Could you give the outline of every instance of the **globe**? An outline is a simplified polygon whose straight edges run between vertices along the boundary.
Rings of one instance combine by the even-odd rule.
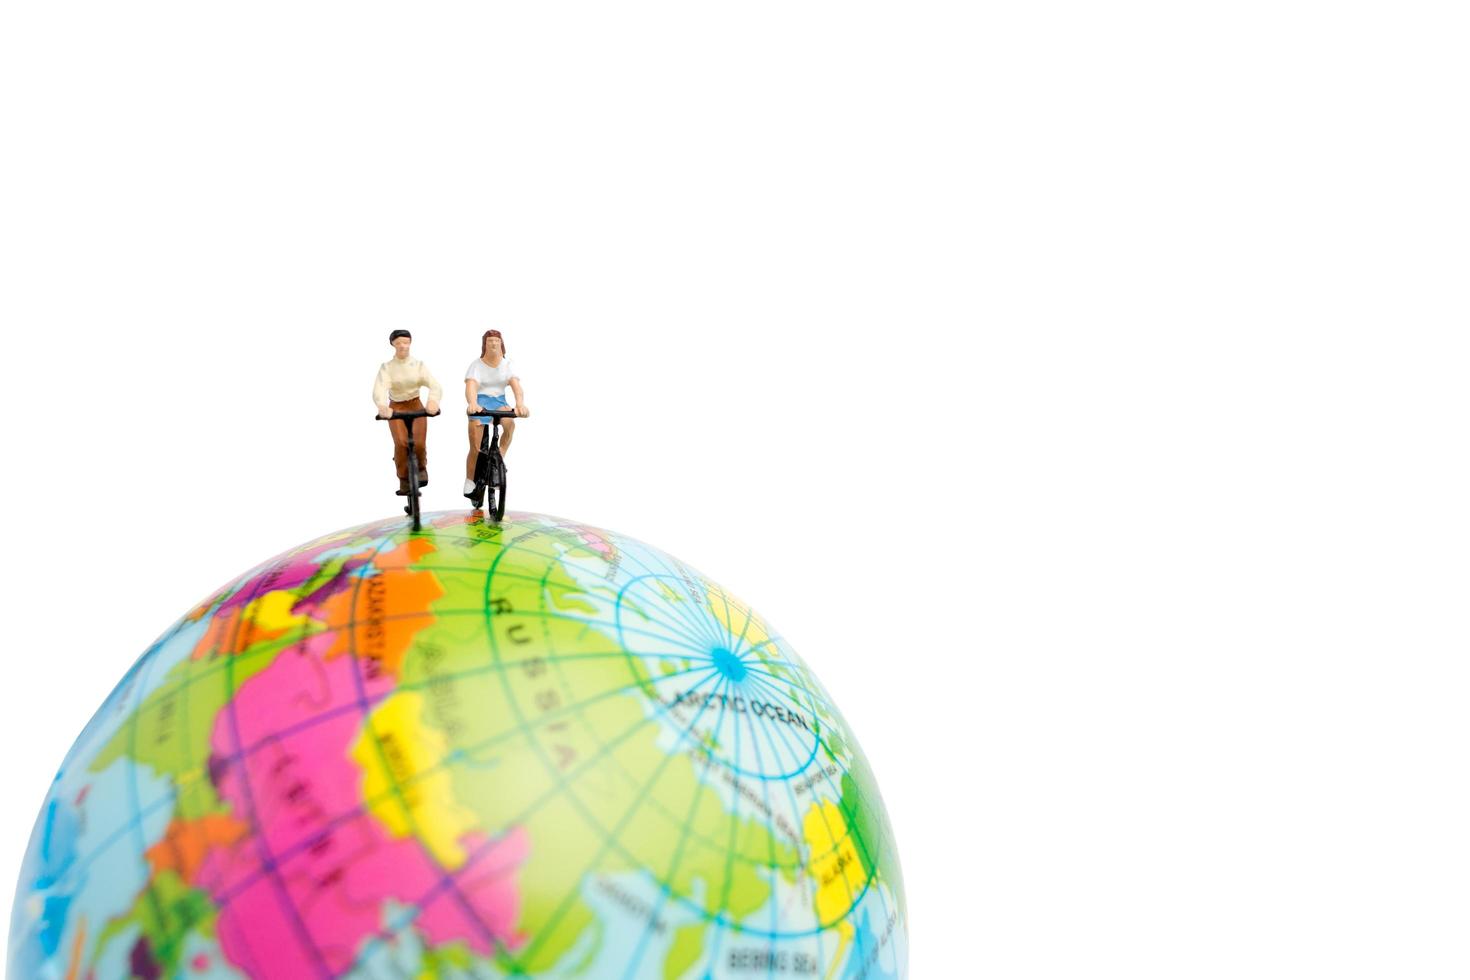
[[[191,609],[140,657],[77,738],[50,787],[26,853],[13,909],[8,970],[11,978],[192,978],[785,977],[895,978],[907,975],[906,912],[898,855],[874,776],[835,704],[783,638],[746,604],[676,557],[613,532],[543,515],[513,514],[497,525],[463,512],[430,513],[417,534],[399,518],[332,533],[254,568]]]

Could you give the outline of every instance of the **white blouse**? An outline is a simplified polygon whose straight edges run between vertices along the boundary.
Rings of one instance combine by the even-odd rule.
[[[465,373],[465,380],[474,380],[477,384],[477,394],[484,394],[492,397],[503,396],[509,381],[514,378],[520,378],[518,373],[508,358],[503,357],[498,367],[492,367],[479,358],[475,358],[470,364]]]

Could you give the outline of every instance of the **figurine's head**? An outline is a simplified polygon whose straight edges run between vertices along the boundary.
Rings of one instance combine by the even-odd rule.
[[[409,353],[412,339],[410,331],[399,329],[391,332],[389,340],[395,351],[395,356],[399,358],[406,358]]]
[[[506,352],[503,338],[500,331],[492,329],[486,331],[482,336],[482,345],[481,358],[497,354],[504,356]]]

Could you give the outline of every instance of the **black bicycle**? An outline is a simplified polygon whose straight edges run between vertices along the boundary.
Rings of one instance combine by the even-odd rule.
[[[407,503],[404,510],[411,518],[414,532],[421,531],[420,510],[420,487],[413,421],[419,418],[435,417],[439,414],[421,410],[406,412],[394,411],[388,419],[374,416],[383,422],[403,421],[407,436],[406,446],[408,479]]]
[[[484,509],[495,523],[500,523],[505,510],[506,496],[506,471],[503,458],[498,448],[501,419],[517,418],[515,410],[481,410],[468,414],[472,417],[492,418],[494,422],[482,426],[482,438],[474,473],[474,490],[467,495],[476,510]]]

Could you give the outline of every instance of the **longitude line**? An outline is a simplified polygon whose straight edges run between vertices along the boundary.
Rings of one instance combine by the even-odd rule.
[[[678,580],[678,589],[662,581],[663,576],[650,573],[632,578],[619,589],[616,596],[616,603],[619,608],[632,604],[632,600],[625,601],[625,595],[636,586],[650,578],[674,592],[678,601],[654,594],[661,604],[674,616],[684,623],[690,637],[704,640],[706,648],[715,640],[708,623],[704,621],[698,611],[686,608],[683,604],[695,601],[682,589],[687,583],[682,579]],[[639,614],[648,619],[652,619],[642,609],[643,605],[654,605],[650,602],[639,605]]]
[[[279,906],[286,914],[301,943],[308,949],[320,976],[330,977],[331,973],[320,950],[316,945],[290,895],[265,838],[263,826],[260,822],[247,766],[242,765],[239,777],[243,791],[257,852]],[[232,659],[230,659],[226,675],[229,691],[225,706],[237,752],[242,744]],[[246,618],[245,603],[235,624],[235,632],[226,656],[232,658],[239,644]],[[251,601],[263,594],[262,586],[282,566],[278,563],[254,579]],[[258,608],[249,619],[253,631],[258,613]]]
[[[634,956],[624,975],[624,980],[629,980],[641,962],[654,926],[669,894],[675,886],[675,878],[693,823],[697,808],[702,799],[707,785],[706,781],[713,765],[713,750],[706,746],[704,770],[696,779],[692,801],[684,820],[678,841],[669,868],[661,882],[660,897],[644,929]],[[723,724],[728,701],[722,699],[718,717],[712,729],[717,740]],[[730,818],[732,826],[739,821],[733,806]],[[737,769],[738,765],[738,745],[737,741]],[[730,688],[727,677],[726,689]],[[730,870],[727,866],[727,877]]]
[[[822,934],[823,930],[817,908],[818,887],[815,875],[811,868],[815,855],[809,853],[802,864],[803,872],[798,876],[808,881],[811,898],[812,921],[817,925],[813,932],[817,945],[818,961],[825,959]],[[800,806],[791,787],[790,780],[781,782],[791,805],[791,818],[794,830],[801,835],[801,840],[797,847],[799,858],[803,849],[812,850],[805,837],[805,824]],[[781,761],[774,737],[767,726],[765,735],[772,752],[772,759],[781,769],[786,765]],[[713,958],[709,963],[713,965]]]
[[[347,630],[348,654],[361,717],[361,730],[373,744],[394,797],[397,801],[412,837],[429,867],[438,871],[442,880],[446,878],[446,872],[426,843],[413,810],[403,795],[399,779],[388,760],[386,751],[374,726],[363,674],[363,666],[357,645],[358,610],[362,584],[367,578],[359,578],[353,589],[352,601],[349,605],[350,618]],[[503,944],[456,885],[451,880],[448,889],[453,900],[467,920],[488,940],[490,949],[503,948]],[[393,537],[384,539],[374,551],[375,558]],[[410,533],[405,536],[405,544],[410,544],[416,537]]]

